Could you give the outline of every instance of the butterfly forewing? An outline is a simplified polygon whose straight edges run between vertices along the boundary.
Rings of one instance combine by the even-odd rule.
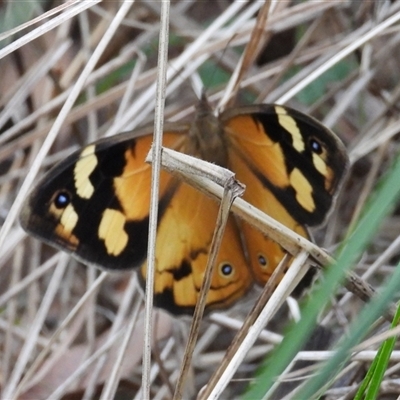
[[[324,220],[331,206],[338,187],[344,175],[348,161],[344,146],[332,132],[312,118],[290,108],[274,105],[259,105],[230,110],[222,115],[222,119],[229,143],[228,148],[242,158],[265,189],[272,193],[276,198],[299,224],[311,226],[321,224]],[[235,166],[232,162],[231,168],[236,172]],[[253,193],[251,197],[262,195]]]
[[[31,193],[24,206],[21,218],[21,225],[29,232],[57,247],[70,252],[79,259],[89,264],[112,269],[127,269],[140,266],[147,256],[148,217],[149,211],[151,166],[144,162],[153,138],[149,135],[133,139],[125,135],[112,140],[102,140],[86,147],[72,155],[46,174],[35,190]],[[162,171],[160,182],[160,215],[162,215],[173,193],[174,188],[172,176]],[[178,149],[181,145],[182,134],[166,132],[164,140],[164,145]]]
[[[221,116],[226,134],[228,145],[229,168],[236,173],[237,179],[246,184],[244,199],[303,237],[310,238],[305,225],[321,224],[333,202],[333,196],[343,176],[347,162],[347,157],[343,146],[331,132],[312,118],[288,108],[274,105],[258,105],[229,110]],[[258,282],[263,283],[267,281],[285,253],[281,246],[247,224],[242,222],[242,229],[254,276]]]

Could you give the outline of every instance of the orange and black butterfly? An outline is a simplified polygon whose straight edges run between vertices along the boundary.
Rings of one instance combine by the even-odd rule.
[[[206,102],[202,101],[193,124],[165,124],[163,146],[230,168],[246,187],[244,199],[302,236],[309,237],[306,227],[322,223],[332,204],[345,172],[348,161],[344,146],[332,132],[314,119],[290,108],[278,105],[263,104],[230,109],[215,117]],[[21,214],[21,223],[24,229],[48,243],[72,254],[84,263],[112,270],[139,268],[142,283],[146,276],[147,239],[149,227],[149,210],[151,166],[143,162],[152,144],[152,126],[140,130],[97,141],[74,153],[47,173],[27,199]],[[195,306],[201,285],[219,205],[187,184],[165,172],[161,172],[156,255],[155,304],[175,314],[191,313]],[[249,225],[231,216],[227,225],[207,299],[208,309],[228,306],[245,294],[254,281],[264,285],[284,255],[284,251],[280,246]]]

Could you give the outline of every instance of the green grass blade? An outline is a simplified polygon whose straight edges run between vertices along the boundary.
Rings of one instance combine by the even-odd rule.
[[[397,337],[393,337],[384,341],[380,348],[363,381],[354,400],[361,399],[365,393],[365,400],[372,400],[377,398],[378,393],[393,350],[396,342]],[[391,325],[392,329],[397,326],[400,318],[400,307],[398,307],[395,317]]]

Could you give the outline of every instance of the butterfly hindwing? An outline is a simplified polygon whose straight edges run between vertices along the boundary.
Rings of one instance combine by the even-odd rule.
[[[217,202],[207,197],[189,185],[181,183],[168,205],[159,223],[156,248],[155,304],[174,313],[190,312],[194,310],[202,283],[218,212],[218,206]],[[232,216],[228,222],[217,259],[215,269],[207,299],[207,308],[213,308],[227,306],[246,292],[252,280],[242,248],[240,236]],[[142,279],[146,276],[146,263],[142,268]]]

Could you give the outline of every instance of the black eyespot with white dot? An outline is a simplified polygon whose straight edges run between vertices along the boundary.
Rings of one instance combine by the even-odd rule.
[[[268,265],[268,261],[266,257],[262,254],[258,254],[258,263],[261,267],[261,268],[265,269]]]
[[[53,202],[54,206],[58,209],[64,209],[69,205],[71,201],[71,197],[69,193],[66,191],[62,190],[55,194]]]
[[[319,140],[318,140],[314,137],[310,137],[308,141],[309,147],[312,152],[318,155],[319,155],[323,153],[323,146],[320,142]]]
[[[228,263],[225,262],[220,265],[220,272],[224,277],[228,277],[232,275],[234,270],[232,265]]]

